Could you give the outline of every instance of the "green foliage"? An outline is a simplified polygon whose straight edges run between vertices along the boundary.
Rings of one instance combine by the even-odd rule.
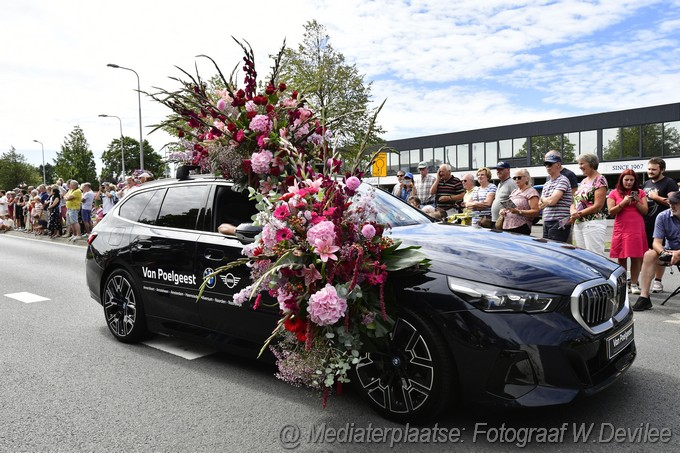
[[[575,144],[570,141],[567,136],[559,135],[549,135],[545,136],[539,136],[531,137],[531,166],[542,166],[544,161],[544,157],[547,152],[551,150],[555,150],[560,152],[562,156],[562,161],[566,163],[574,162],[577,156],[575,154]],[[516,154],[516,157],[526,157],[527,153],[527,147],[529,140],[527,140]]]
[[[10,190],[23,185],[31,185],[35,186],[42,183],[42,173],[38,173],[38,169],[26,162],[26,158],[21,154],[16,152],[16,149],[12,146],[9,151],[0,155],[0,189],[5,190]]]
[[[364,83],[364,76],[359,73],[356,66],[346,63],[344,55],[336,51],[330,44],[330,39],[324,26],[313,20],[306,23],[303,41],[296,50],[289,48],[285,49],[280,68],[280,80],[284,81],[290,86],[300,91],[311,107],[331,128],[343,161],[348,162],[356,161],[356,156],[365,152],[366,146],[383,143],[379,136],[385,132],[374,120],[374,113],[367,108],[371,97],[371,83]],[[370,156],[363,156],[367,165]],[[370,131],[367,138],[366,131]]]
[[[65,138],[60,150],[55,160],[55,171],[56,177],[61,178],[65,180],[74,179],[81,183],[87,181],[92,182],[96,181],[96,169],[93,152],[89,148],[88,144],[83,131],[79,126],[75,126],[72,132]]]
[[[640,157],[640,144],[642,145],[642,157],[667,156],[673,156],[680,155],[680,135],[676,127],[668,126],[664,127],[660,122],[656,124],[647,124],[640,127],[638,126],[619,128],[615,137],[603,144],[603,156],[604,160],[617,160],[623,158]]]
[[[100,180],[112,182],[117,180],[121,173],[122,168],[121,163],[122,158],[119,138],[113,140],[102,154],[101,158],[103,163],[103,167]],[[135,170],[140,168],[139,149],[139,142],[133,138],[125,136],[123,138],[123,151],[125,158],[125,170],[127,174],[131,174]],[[164,163],[161,155],[155,151],[151,145],[145,140],[143,145],[145,170],[150,171],[157,179],[164,174],[166,164]]]

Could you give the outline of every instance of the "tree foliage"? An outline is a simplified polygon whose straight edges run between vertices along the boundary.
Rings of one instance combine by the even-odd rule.
[[[82,183],[87,181],[94,183],[96,179],[96,169],[93,152],[89,148],[88,144],[83,131],[79,126],[75,126],[74,128],[64,140],[60,151],[55,159],[55,172],[56,176],[65,180],[74,179]]]
[[[26,157],[17,152],[15,148],[11,146],[8,152],[3,153],[0,157],[0,189],[9,190],[26,185],[31,185],[35,186],[42,182],[42,173],[38,173],[38,169],[26,162]]]
[[[675,127],[666,127],[658,122],[657,124],[648,124],[638,127],[638,126],[618,128],[615,137],[606,141],[608,142],[603,144],[603,156],[604,160],[618,160],[623,158],[640,157],[640,146],[642,146],[642,156],[647,157],[662,156],[671,156],[680,155],[680,134]]]
[[[555,150],[560,152],[562,156],[562,161],[566,163],[574,162],[576,157],[575,152],[575,144],[570,141],[566,135],[549,135],[545,136],[539,136],[531,137],[531,166],[542,166],[544,161],[544,157],[547,152],[551,150]],[[527,153],[528,140],[522,146],[515,157],[526,157]]]
[[[116,181],[120,178],[122,170],[122,153],[125,157],[125,168],[126,174],[130,174],[135,170],[140,168],[139,149],[139,142],[133,138],[125,136],[123,138],[123,149],[121,153],[120,138],[114,139],[103,152],[101,157],[103,165],[101,176],[101,181]],[[149,171],[157,178],[163,174],[166,166],[161,155],[155,151],[148,141],[144,140],[143,151],[144,149],[144,162],[145,170]]]
[[[332,47],[324,26],[313,20],[306,23],[303,41],[296,50],[286,48],[281,62],[280,79],[301,92],[313,110],[330,125],[344,161],[356,161],[356,154],[363,152],[362,142],[368,146],[383,142],[379,136],[385,132],[374,120],[374,112],[367,107],[371,99],[371,82],[365,84],[364,76],[360,74],[356,66],[347,63],[343,54],[338,52]]]

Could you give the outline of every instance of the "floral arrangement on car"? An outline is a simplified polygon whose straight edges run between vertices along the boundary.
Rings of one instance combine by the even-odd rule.
[[[342,164],[330,147],[331,132],[307,105],[302,95],[275,81],[282,52],[275,59],[272,78],[258,94],[252,49],[239,43],[244,51],[245,88],[237,89],[235,83],[226,80],[212,59],[225,88],[210,91],[198,75],[182,82],[183,89],[171,93],[164,90],[152,96],[175,112],[161,126],[176,128],[185,153],[191,151],[190,163],[235,181],[234,190],[247,189],[259,208],[254,222],[263,228],[253,243],[244,248],[245,257],[218,269],[211,276],[239,265],[249,265],[253,283],[233,297],[232,303],[241,306],[252,304],[253,310],[273,299],[280,309],[281,318],[259,354],[269,347],[276,358],[279,378],[292,384],[324,390],[324,405],[330,389],[349,381],[350,368],[360,361],[360,354],[366,341],[387,336],[393,326],[393,307],[385,290],[391,272],[421,272],[428,261],[416,247],[400,247],[400,242],[384,235],[389,226],[378,222],[373,190],[360,188],[362,173],[357,168],[339,175]],[[273,298],[263,300],[263,292]]]

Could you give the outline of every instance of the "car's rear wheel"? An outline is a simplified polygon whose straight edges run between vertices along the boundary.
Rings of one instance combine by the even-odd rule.
[[[139,341],[146,333],[146,326],[141,297],[134,284],[134,280],[128,272],[122,269],[118,269],[111,273],[107,279],[103,291],[102,299],[106,321],[110,331],[120,342],[133,343]]]
[[[392,332],[377,352],[367,353],[356,366],[354,372],[354,380],[362,396],[378,412],[386,418],[402,423],[411,422],[420,422],[436,416],[448,407],[457,388],[453,360],[444,341],[431,323],[423,315],[404,308],[400,312]]]

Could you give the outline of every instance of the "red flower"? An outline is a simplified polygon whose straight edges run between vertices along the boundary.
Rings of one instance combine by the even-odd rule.
[[[284,91],[286,90],[286,84],[282,82],[283,83],[279,83],[279,91],[283,92]]]
[[[270,95],[274,93],[276,89],[275,88],[271,83],[269,84],[268,84],[265,90],[265,93],[268,95]]]

